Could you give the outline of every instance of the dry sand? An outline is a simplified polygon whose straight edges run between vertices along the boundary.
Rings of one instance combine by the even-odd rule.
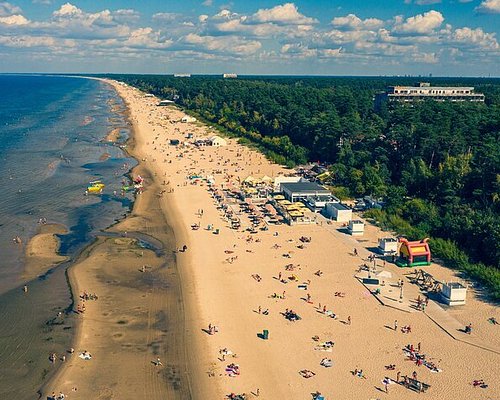
[[[175,254],[182,292],[181,309],[184,315],[182,340],[164,337],[151,327],[147,303],[154,303],[153,312],[162,312],[162,298],[169,289],[159,286],[153,294],[140,284],[129,291],[123,289],[134,276],[141,261],[133,257],[121,257],[119,253],[134,251],[127,243],[114,244],[106,251],[92,252],[93,259],[72,269],[77,286],[100,293],[99,301],[89,305],[82,318],[77,351],[87,349],[96,357],[92,361],[72,360],[53,384],[53,390],[70,390],[73,385],[79,388],[70,398],[160,399],[170,386],[153,373],[161,375],[150,362],[155,355],[148,346],[152,335],[160,345],[177,346],[187,355],[189,372],[185,379],[191,383],[192,397],[196,399],[223,399],[228,393],[259,393],[263,399],[309,399],[312,392],[319,391],[328,399],[417,398],[455,399],[460,398],[491,399],[500,397],[498,371],[499,355],[454,339],[421,312],[403,312],[395,308],[382,306],[353,276],[383,233],[369,225],[363,238],[353,238],[340,231],[340,225],[322,223],[303,226],[273,226],[254,235],[230,229],[203,183],[196,183],[187,177],[192,174],[213,175],[218,185],[256,174],[274,176],[285,171],[279,166],[269,163],[262,155],[230,140],[227,147],[207,147],[203,149],[169,146],[169,139],[183,140],[188,131],[198,137],[209,136],[209,128],[201,124],[179,123],[183,113],[176,108],[155,107],[157,101],[130,87],[110,82],[127,102],[135,128],[134,154],[151,177],[146,179],[147,193],[154,191],[165,218],[174,231],[177,249],[185,244],[188,251]],[[457,308],[450,313],[464,324],[471,322],[475,328],[474,337],[493,347],[499,347],[499,327],[485,322],[490,317],[500,318],[498,307],[479,300],[471,291],[468,305]],[[431,385],[426,395],[418,394],[398,385],[390,385],[388,394],[383,393],[382,379],[387,376],[395,380],[397,371],[409,376],[416,370],[419,379]],[[421,343],[423,353],[443,370],[439,374],[405,359],[402,348],[409,344]],[[409,296],[417,293],[404,275],[407,271],[388,263],[385,268],[393,273],[392,283],[404,278]],[[335,341],[332,352],[317,351],[312,337],[317,335],[322,341]],[[92,378],[113,381],[112,393],[98,392]],[[453,272],[433,264],[428,270],[441,279],[453,277]],[[165,220],[144,218],[156,227],[149,230],[153,236],[164,228]],[[303,318],[295,322],[287,321],[281,313],[291,308]],[[225,368],[230,363],[238,363],[241,374],[235,377],[226,375]],[[392,329],[395,320],[402,326],[411,324],[412,332],[408,334]],[[127,327],[119,326],[118,320],[131,321],[139,336],[133,336]],[[281,283],[277,278],[280,271],[283,277],[297,275],[298,282]],[[471,387],[473,379],[484,379],[489,386],[485,389]],[[339,317],[333,320],[320,312],[325,305]],[[139,231],[145,223],[131,218],[125,221]],[[209,324],[216,325],[220,332],[209,336],[204,330]],[[218,351],[224,347],[237,355],[223,359]],[[333,367],[325,368],[319,365],[324,356],[333,360]],[[304,368],[317,374],[307,380],[298,374]],[[312,237],[311,242],[298,249],[300,236]],[[264,329],[270,330],[269,340],[262,340],[256,335]],[[351,371],[362,368],[366,379],[354,377]],[[217,236],[205,228],[209,223],[221,231]],[[309,291],[300,290],[297,285],[309,282]],[[269,298],[274,293],[281,294],[285,291],[285,299]],[[285,271],[285,265],[294,263],[295,271]],[[397,364],[394,372],[384,369],[388,364]],[[258,307],[269,310],[269,315],[258,314]],[[229,264],[227,251],[238,259]],[[200,223],[202,229],[190,230],[193,223]],[[305,301],[307,292],[312,296],[312,305]],[[131,370],[141,377],[129,380]],[[258,273],[263,279],[259,282],[251,277]],[[161,260],[150,260],[152,266],[156,267]],[[345,297],[333,296],[336,291],[345,293]],[[318,269],[323,271],[321,278],[313,273]],[[358,249],[359,257],[352,254],[354,247]],[[134,343],[128,350],[122,343]],[[141,207],[136,203],[134,214]],[[400,290],[393,288],[396,297]],[[188,399],[185,391],[180,396]]]

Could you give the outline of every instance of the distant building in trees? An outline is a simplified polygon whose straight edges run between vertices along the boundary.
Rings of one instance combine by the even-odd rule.
[[[414,86],[391,86],[383,93],[376,95],[375,102],[377,107],[383,102],[411,103],[416,101],[431,100],[443,102],[462,102],[466,101],[471,102],[484,102],[484,94],[480,93],[474,93],[474,87],[444,87],[438,86],[432,87],[428,82],[419,82]]]
[[[238,75],[234,73],[224,73],[223,76],[223,78],[227,79],[230,78],[237,78]]]

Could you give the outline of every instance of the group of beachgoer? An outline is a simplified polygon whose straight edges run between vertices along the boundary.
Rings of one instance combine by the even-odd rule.
[[[57,396],[55,392],[52,392],[52,395],[48,397],[47,396],[47,400],[64,400],[66,399],[66,395],[62,392],[59,392],[59,393]]]
[[[85,291],[80,296],[80,297],[83,301],[96,300],[98,300],[98,296],[94,293],[89,293]]]
[[[216,326],[209,323],[208,327],[207,332],[209,335],[213,335],[219,332],[219,328]]]

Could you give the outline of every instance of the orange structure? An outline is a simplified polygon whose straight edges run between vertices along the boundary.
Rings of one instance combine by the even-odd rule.
[[[404,267],[425,266],[430,265],[431,261],[431,253],[427,238],[420,241],[409,241],[406,239],[402,238],[398,241],[400,241],[399,257],[396,263],[399,267]]]

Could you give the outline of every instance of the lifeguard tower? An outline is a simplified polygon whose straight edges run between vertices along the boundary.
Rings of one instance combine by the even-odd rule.
[[[348,232],[353,236],[361,236],[364,234],[364,230],[365,226],[364,227],[364,222],[360,220],[350,220],[348,226]]]
[[[459,305],[465,305],[466,301],[466,297],[467,287],[459,282],[443,282],[441,288],[441,295],[443,302],[450,306]]]
[[[398,246],[398,240],[395,238],[389,237],[385,237],[387,238],[382,238],[379,240],[378,249],[381,254],[386,255],[395,255],[397,254]]]
[[[420,241],[409,241],[405,238],[401,238],[400,240],[399,256],[396,262],[397,266],[404,267],[427,266],[431,264],[431,255],[430,248],[428,242],[428,237]]]

